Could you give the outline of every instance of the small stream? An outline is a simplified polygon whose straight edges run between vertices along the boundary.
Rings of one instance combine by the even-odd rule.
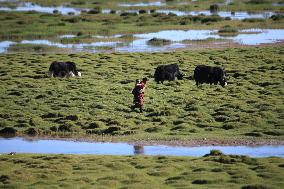
[[[284,145],[279,145],[271,146],[273,145],[257,146],[209,146],[187,147],[176,146],[154,145],[147,145],[143,146],[126,143],[96,142],[81,142],[75,141],[53,140],[36,139],[34,140],[16,137],[14,138],[0,138],[0,153],[8,153],[12,152],[21,153],[34,153],[57,154],[85,154],[108,155],[135,155],[140,154],[153,156],[157,155],[178,156],[195,156],[199,157],[209,153],[211,149],[216,149],[221,151],[225,154],[244,155],[255,157],[266,157],[275,156],[284,158]]]

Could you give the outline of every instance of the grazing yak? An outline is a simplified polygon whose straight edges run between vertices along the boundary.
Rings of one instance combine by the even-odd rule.
[[[182,80],[183,78],[183,74],[180,72],[179,67],[177,64],[170,64],[168,65],[161,65],[156,68],[154,76],[156,82],[159,83],[161,81],[162,84],[165,80],[171,81],[174,81],[177,76],[177,79]]]
[[[49,72],[48,73],[49,77],[72,77],[76,76],[81,77],[81,73],[77,71],[76,66],[77,65],[73,62],[58,62],[54,61],[56,62],[52,62],[49,68]]]
[[[194,71],[194,77],[197,87],[199,84],[206,83],[210,83],[211,86],[214,82],[215,86],[219,82],[222,87],[226,86],[227,85],[227,81],[225,75],[225,73],[223,69],[219,67],[214,67],[203,65],[197,65]]]

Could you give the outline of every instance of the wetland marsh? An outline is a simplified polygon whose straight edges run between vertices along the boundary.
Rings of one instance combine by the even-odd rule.
[[[20,138],[0,139],[0,188],[215,188],[252,189],[283,188],[284,94],[284,48],[283,44],[284,10],[282,0],[195,0],[138,1],[116,0],[105,1],[101,0],[32,0],[6,1],[0,0],[0,99],[0,134],[11,137],[28,137],[32,142],[24,141]],[[204,84],[197,87],[193,77],[193,69],[200,64],[220,67],[225,70],[228,82],[226,87]],[[74,61],[82,74],[82,78],[49,78],[47,72],[52,61]],[[156,66],[161,65],[178,63],[185,79],[157,84],[153,78]],[[150,78],[146,88],[144,113],[130,110],[133,98],[131,93],[135,80],[144,77]],[[113,153],[105,152],[108,148],[117,151]],[[105,155],[93,155],[101,153],[97,149],[103,150]],[[70,155],[55,154],[57,149],[59,153],[70,153]],[[193,156],[198,153],[198,157],[177,157],[180,156]],[[23,151],[20,147],[27,149],[35,151]],[[39,152],[45,154],[24,154]],[[64,141],[54,140],[64,137]],[[253,148],[247,146],[263,145]],[[78,153],[91,155],[74,155]],[[44,146],[37,146],[40,142]]]

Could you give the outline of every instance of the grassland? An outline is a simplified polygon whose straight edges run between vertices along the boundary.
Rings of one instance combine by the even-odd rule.
[[[284,185],[283,176],[284,159],[272,157],[270,158],[251,158],[244,156],[214,155],[199,158],[185,157],[174,157],[158,156],[154,157],[146,156],[104,156],[82,155],[51,155],[17,154],[13,156],[5,155],[0,155],[0,188],[208,188],[245,189],[281,189]]]
[[[283,74],[284,47],[262,47],[234,49],[187,51],[162,53],[96,54],[0,54],[1,97],[0,108],[0,130],[9,127],[14,128],[18,134],[30,133],[31,129],[40,135],[64,134],[97,136],[103,134],[123,136],[139,139],[161,139],[165,140],[178,139],[198,139],[205,138],[230,139],[235,138],[276,139],[283,140],[284,106],[284,91]],[[204,85],[200,87],[196,87],[192,77],[195,66],[201,64],[222,66],[227,72],[229,83],[227,87]],[[154,69],[158,64],[178,63],[183,73],[187,75],[184,81],[167,82],[164,84],[156,84],[153,80]],[[83,78],[47,78],[48,65],[53,61],[74,61],[82,74]],[[135,79],[145,77],[151,78],[146,89],[145,113],[131,112],[132,96],[131,92]]]

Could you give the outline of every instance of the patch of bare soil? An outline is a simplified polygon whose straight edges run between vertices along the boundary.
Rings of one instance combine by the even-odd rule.
[[[190,147],[199,146],[252,146],[273,145],[284,145],[284,141],[283,140],[265,139],[245,139],[227,140],[213,139],[209,139],[203,138],[205,139],[187,140],[168,140],[170,141],[162,140],[145,140],[130,142],[131,144],[138,145],[146,146],[149,145],[159,145],[178,146],[192,146]]]

